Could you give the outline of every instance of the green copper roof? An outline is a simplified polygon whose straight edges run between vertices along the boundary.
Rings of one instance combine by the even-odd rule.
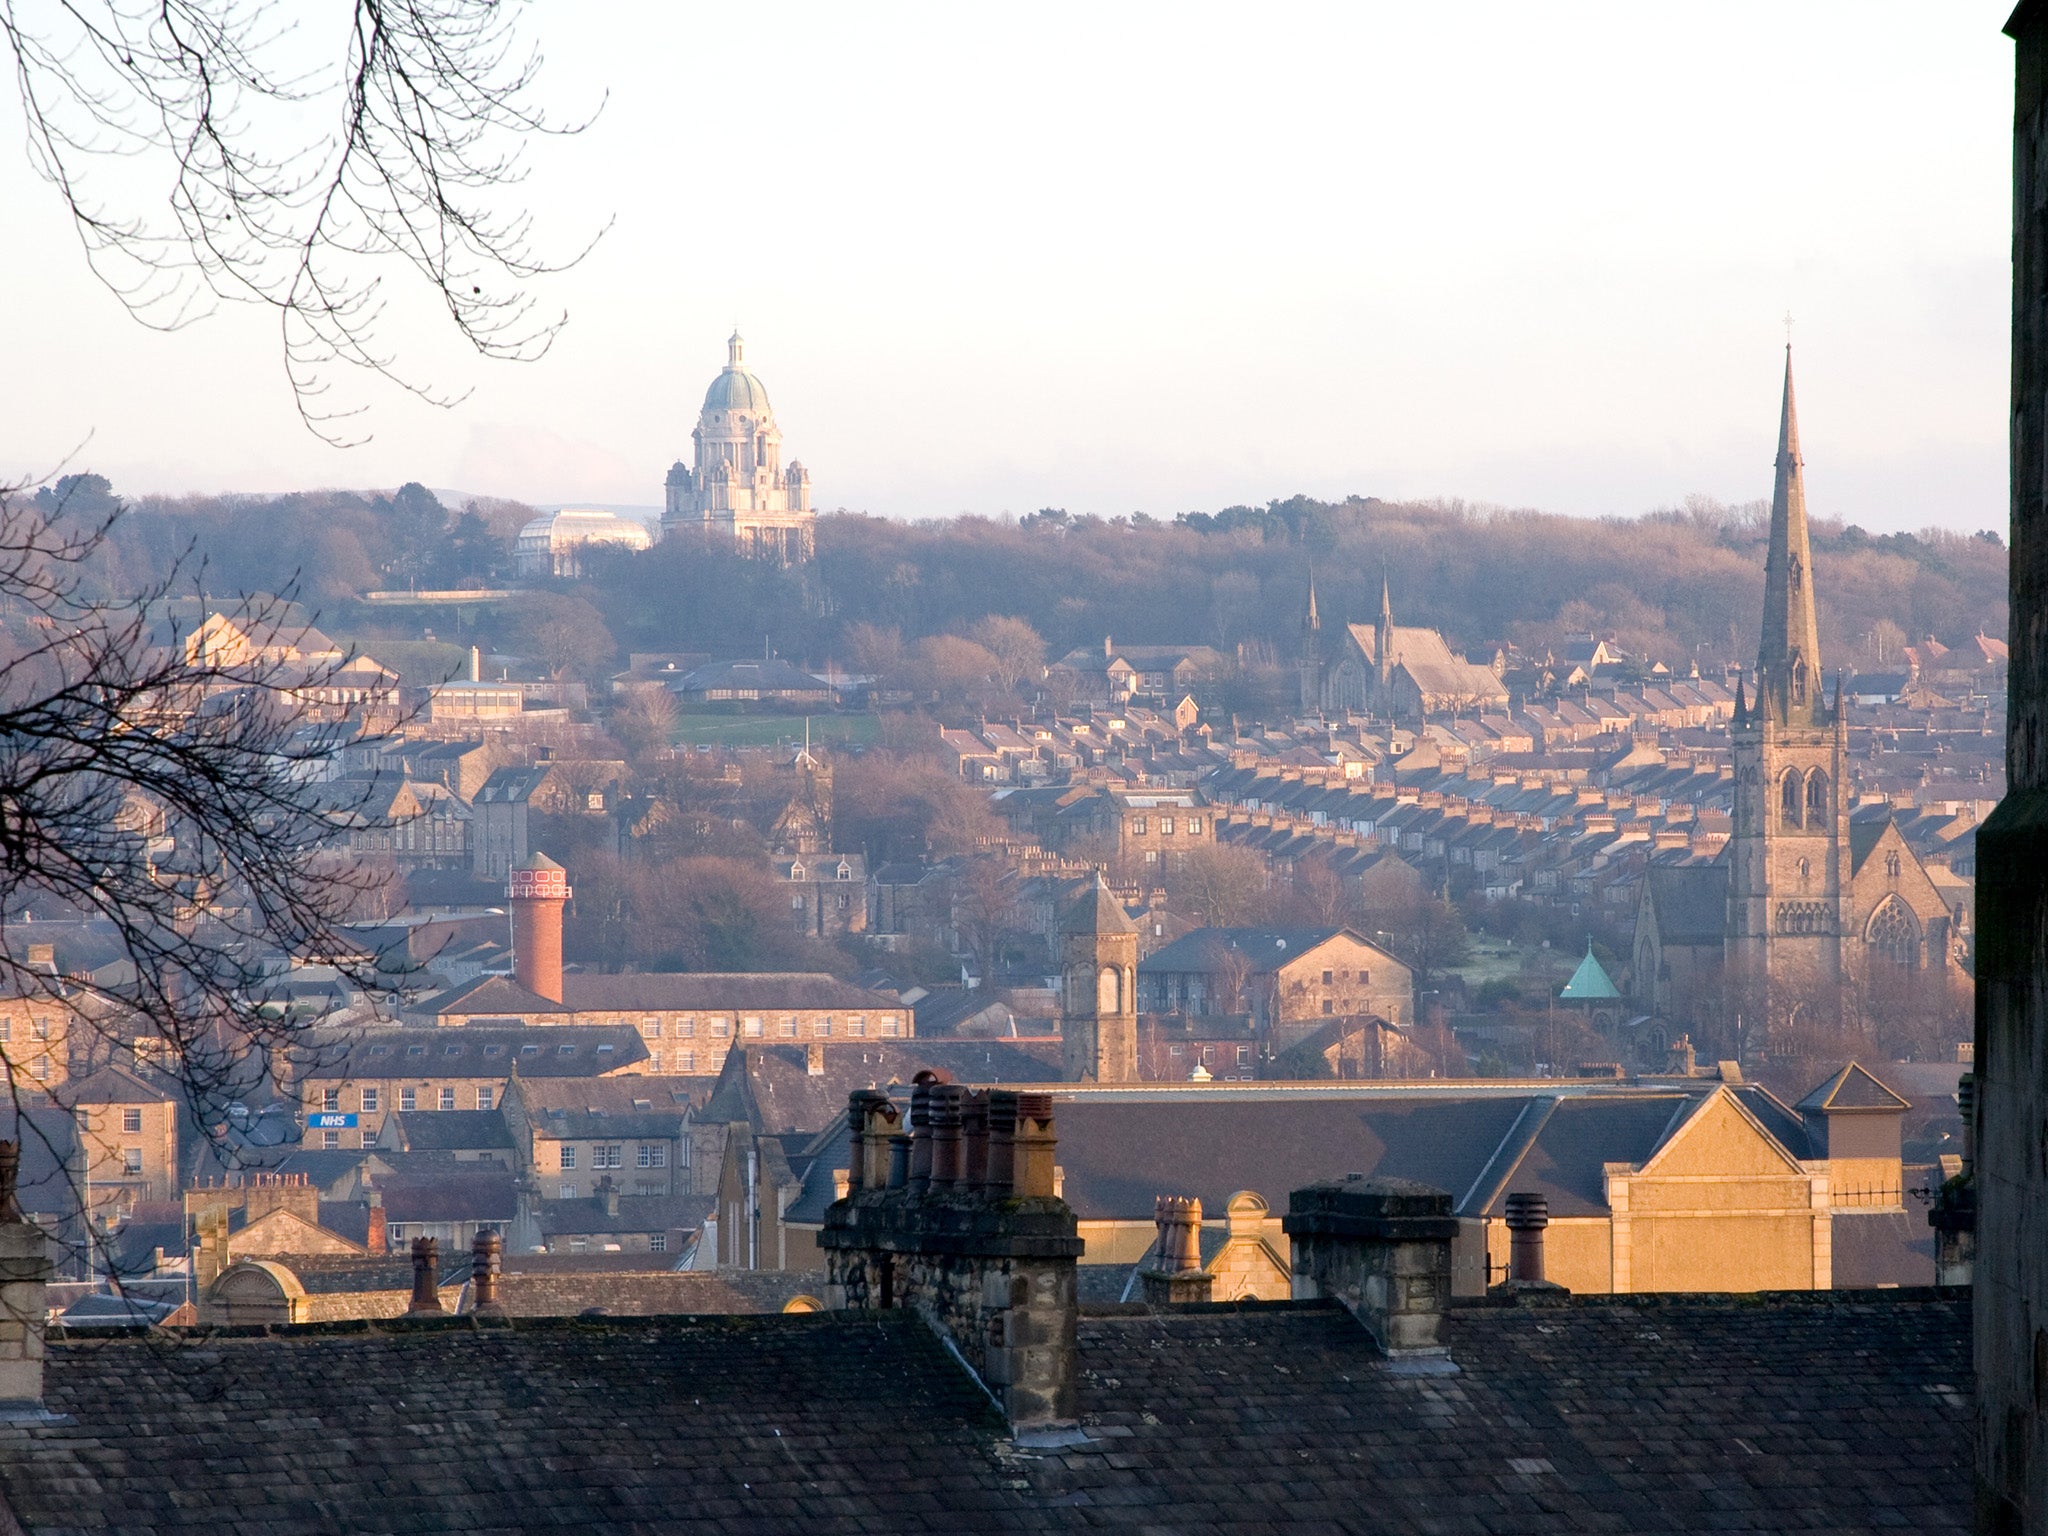
[[[765,388],[754,375],[742,368],[729,366],[714,379],[705,397],[703,409],[707,411],[723,410],[768,412],[769,404]]]
[[[1620,994],[1603,968],[1593,955],[1589,944],[1588,952],[1570,980],[1558,996],[1563,1001],[1619,999]]]

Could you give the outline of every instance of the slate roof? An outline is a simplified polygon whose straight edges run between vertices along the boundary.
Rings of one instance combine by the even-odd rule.
[[[1240,952],[1250,961],[1251,974],[1263,974],[1300,959],[1331,940],[1346,935],[1371,948],[1370,942],[1342,928],[1277,928],[1269,929],[1211,927],[1194,929],[1140,962],[1139,973],[1209,973],[1217,968],[1219,945]]]
[[[820,1131],[842,1116],[852,1089],[908,1085],[918,1071],[927,1067],[948,1072],[958,1081],[980,1084],[1058,1083],[1061,1078],[1060,1041],[1055,1037],[1026,1037],[1018,1039],[815,1041],[823,1069],[817,1077],[809,1073],[806,1046],[736,1044],[727,1054],[715,1089],[694,1118],[699,1122],[748,1124],[758,1132]]]
[[[565,1006],[580,1012],[653,1010],[711,1012],[797,1010],[887,1011],[905,1008],[895,995],[860,987],[822,972],[765,972],[761,973],[642,973],[629,975],[567,974],[563,981]]]
[[[512,1317],[573,1317],[596,1308],[615,1317],[778,1313],[796,1296],[822,1297],[825,1278],[822,1271],[739,1270],[687,1271],[652,1267],[662,1254],[604,1255],[633,1262],[633,1268],[543,1270],[537,1267],[540,1256],[507,1260],[499,1282],[499,1301]]]
[[[300,1532],[602,1530],[781,1533],[1060,1531],[1495,1533],[1969,1529],[1971,1377],[1967,1299],[1919,1291],[1744,1299],[1628,1296],[1545,1307],[1456,1307],[1443,1322],[1454,1376],[1390,1367],[1352,1317],[1328,1303],[1105,1310],[1079,1320],[1081,1444],[1016,1446],[982,1390],[913,1313],[531,1321],[480,1329],[468,1318],[188,1337],[176,1348],[143,1338],[53,1342],[47,1370],[51,1421],[0,1422],[0,1486],[29,1536],[261,1529]]]
[[[511,1151],[515,1143],[500,1111],[457,1110],[394,1112],[384,1119],[384,1133],[396,1141],[399,1150],[411,1152],[470,1150]]]
[[[1719,863],[1662,865],[1652,863],[1646,871],[1647,888],[1655,910],[1658,933],[1666,944],[1689,946],[1721,946],[1726,926],[1727,866]]]
[[[305,1078],[323,1080],[374,1078],[496,1079],[509,1076],[515,1061],[521,1077],[586,1077],[645,1061],[648,1053],[636,1029],[623,1026],[474,1026],[433,1030],[400,1026],[307,1034],[297,1052],[303,1063],[298,1069]]]

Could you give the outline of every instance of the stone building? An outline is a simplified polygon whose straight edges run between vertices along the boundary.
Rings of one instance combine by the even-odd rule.
[[[781,467],[781,433],[762,382],[743,365],[743,341],[736,331],[728,341],[729,362],[708,389],[693,436],[693,466],[677,461],[666,476],[663,538],[692,533],[745,555],[774,559],[786,565],[811,559],[815,548],[810,476],[799,461]]]
[[[1969,985],[1956,960],[1965,916],[1936,884],[1883,806],[1851,814],[1847,719],[1839,679],[1831,701],[1823,684],[1813,569],[1790,357],[1788,347],[1766,572],[1764,612],[1753,703],[1739,681],[1730,741],[1735,778],[1732,837],[1711,862],[1657,869],[1638,891],[1632,987],[1638,1003],[1697,1022],[1724,1022],[1739,1014],[1764,1035],[1804,1021],[1828,1022],[1875,988],[1895,989],[1923,975]],[[1715,910],[1721,912],[1718,952],[1710,931]]]
[[[1303,710],[1313,706],[1334,715],[1356,710],[1391,719],[1416,720],[1435,715],[1506,709],[1511,695],[1498,674],[1455,653],[1438,630],[1394,624],[1389,587],[1383,572],[1382,602],[1376,623],[1344,625],[1339,653],[1332,661],[1323,654],[1320,617],[1311,583],[1299,662]]]
[[[1061,1029],[1063,1045],[1063,1074],[1068,1081],[1124,1083],[1137,1081],[1137,930],[1099,876],[1062,923]]]
[[[1285,1051],[1334,1019],[1372,1014],[1400,1027],[1415,1020],[1412,970],[1384,950],[1346,929],[1196,928],[1148,957],[1139,967],[1139,1007],[1145,1013],[1224,1014],[1248,1013],[1272,1054]]]

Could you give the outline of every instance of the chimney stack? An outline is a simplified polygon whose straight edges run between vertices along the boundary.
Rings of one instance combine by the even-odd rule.
[[[413,1295],[405,1315],[409,1317],[446,1315],[439,1299],[437,1283],[438,1249],[437,1239],[422,1236],[413,1241],[411,1250],[414,1273]]]
[[[496,1232],[479,1232],[474,1238],[472,1248],[472,1315],[491,1318],[502,1318],[507,1315],[498,1294],[502,1252],[502,1239]]]
[[[563,1002],[562,926],[564,905],[573,893],[561,864],[537,852],[523,865],[510,871],[506,894],[510,906],[515,979],[521,987],[552,1002]]]
[[[1511,1245],[1508,1282],[1518,1285],[1546,1285],[1544,1232],[1549,1223],[1547,1200],[1543,1195],[1529,1192],[1513,1192],[1506,1197],[1505,1221],[1511,1235]]]
[[[814,1040],[806,1043],[805,1050],[806,1071],[808,1076],[815,1077],[824,1075],[825,1067],[825,1050],[822,1042]]]
[[[1155,1201],[1156,1244],[1154,1264],[1140,1274],[1146,1304],[1158,1306],[1210,1301],[1214,1278],[1203,1271],[1200,1254],[1201,1203],[1197,1197],[1158,1196]]]
[[[388,1236],[384,1219],[382,1196],[381,1192],[373,1189],[368,1194],[368,1221],[365,1246],[370,1255],[385,1255],[388,1251]]]
[[[1450,1290],[1450,1250],[1457,1228],[1448,1193],[1414,1181],[1353,1175],[1292,1191],[1283,1229],[1293,1243],[1293,1294],[1298,1301],[1330,1296],[1342,1302],[1369,1330],[1384,1353],[1394,1360],[1423,1363],[1446,1356],[1437,1336]]]
[[[22,1213],[17,1198],[20,1158],[19,1141],[0,1141],[0,1411],[42,1411],[48,1283],[54,1271],[48,1250],[48,1235]]]
[[[874,1089],[851,1093],[847,1114],[854,1132],[848,1194],[831,1207],[818,1241],[826,1256],[828,1305],[840,1308],[913,1308],[948,1339],[1021,1431],[1065,1433],[1077,1416],[1076,1262],[1083,1249],[1074,1214],[1053,1192],[1055,1139],[1050,1096],[997,1090],[975,1093],[923,1071],[914,1078],[911,1137],[894,1131],[895,1109]]]

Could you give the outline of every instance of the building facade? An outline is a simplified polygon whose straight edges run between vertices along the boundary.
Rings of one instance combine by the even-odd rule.
[[[810,559],[815,551],[809,474],[799,461],[781,467],[781,433],[762,382],[743,365],[743,340],[736,331],[729,340],[729,362],[708,389],[693,438],[693,465],[676,462],[667,475],[662,529],[665,539],[693,533],[743,554],[793,563]]]

